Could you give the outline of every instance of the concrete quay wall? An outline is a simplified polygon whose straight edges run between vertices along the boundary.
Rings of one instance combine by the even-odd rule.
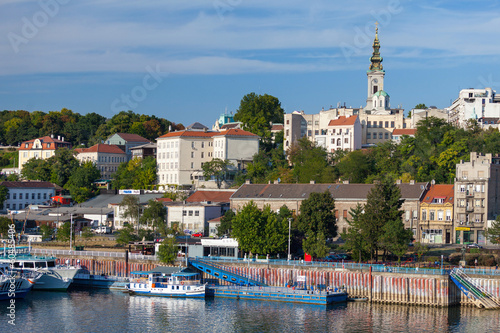
[[[137,271],[148,271],[158,266],[158,262],[142,260],[128,260],[128,263],[123,259],[95,257],[73,256],[57,256],[57,263],[65,265],[67,261],[71,265],[75,266],[79,265],[83,269],[88,270],[91,275],[103,275],[123,277],[130,277],[130,272]]]
[[[297,276],[305,276],[307,288],[312,286],[345,288],[350,297],[365,297],[374,302],[393,304],[420,305],[444,307],[454,305],[474,305],[470,299],[466,297],[447,275],[407,274],[383,272],[374,272],[355,270],[309,267],[301,267],[250,265],[225,265],[224,268],[232,272],[240,275],[256,277],[266,284],[274,286],[286,286],[289,281],[297,281]],[[500,299],[500,279],[489,276],[474,276],[474,282],[480,285],[488,292]]]

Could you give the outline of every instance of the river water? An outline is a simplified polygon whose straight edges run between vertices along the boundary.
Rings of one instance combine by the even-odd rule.
[[[48,292],[32,291],[25,300],[16,300],[15,326],[8,323],[8,302],[0,302],[0,332],[197,332],[386,332],[499,332],[500,311],[484,310],[468,307],[436,308],[412,306],[372,304],[360,302],[352,302],[328,307],[312,305],[212,298],[204,300],[196,299],[175,299],[155,297],[131,296],[120,291],[94,290],[73,290],[66,292]]]

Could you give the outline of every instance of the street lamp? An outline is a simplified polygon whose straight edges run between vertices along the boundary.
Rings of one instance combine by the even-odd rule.
[[[72,248],[72,237],[73,231],[72,233],[73,229],[73,214],[71,214],[70,217],[70,252]]]
[[[291,228],[291,222],[292,218],[288,218],[289,226],[288,244],[288,260],[289,262],[291,258],[290,251],[290,244]]]

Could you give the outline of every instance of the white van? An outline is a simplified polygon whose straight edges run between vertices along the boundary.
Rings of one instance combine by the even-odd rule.
[[[95,229],[94,230],[95,233],[100,234],[107,234],[111,232],[110,227],[104,226],[100,226]]]

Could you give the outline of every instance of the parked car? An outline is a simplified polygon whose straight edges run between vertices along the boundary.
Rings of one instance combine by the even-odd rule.
[[[104,226],[100,226],[92,230],[94,233],[101,234],[107,234],[111,232],[111,229],[108,227]]]
[[[199,232],[197,233],[195,233],[190,236],[194,237],[203,237],[203,233]]]
[[[478,249],[482,248],[482,246],[477,244],[478,243],[472,243],[470,244],[469,245],[468,243],[467,248],[478,248]]]

